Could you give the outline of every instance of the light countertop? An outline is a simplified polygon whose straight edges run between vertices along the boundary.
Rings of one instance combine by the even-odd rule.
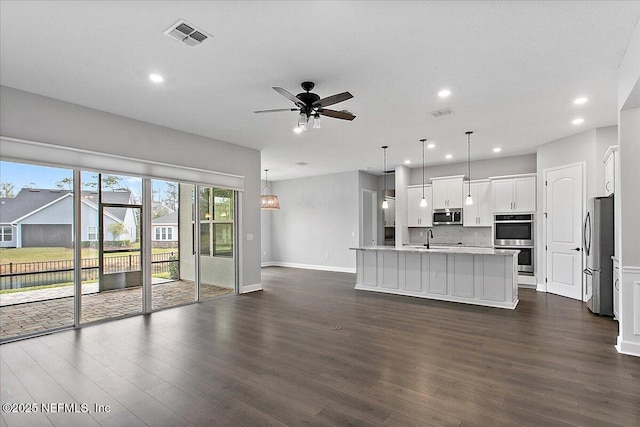
[[[369,246],[353,248],[349,249],[354,250],[391,251],[406,252],[429,253],[445,253],[460,254],[483,255],[494,255],[511,256],[516,255],[521,251],[510,249],[497,249],[489,247],[466,247],[462,246],[450,247],[432,247],[428,249],[423,246],[407,245],[401,248],[397,248],[393,246],[386,246],[378,245],[376,246]]]

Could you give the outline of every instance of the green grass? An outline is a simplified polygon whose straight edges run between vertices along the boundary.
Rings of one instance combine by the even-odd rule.
[[[17,263],[25,263],[43,261],[73,260],[73,249],[60,247],[36,247],[34,248],[0,248],[0,264]],[[82,258],[98,258],[98,253],[97,249],[91,248],[82,248]],[[151,253],[178,253],[178,248],[153,248]],[[114,256],[122,256],[123,253],[106,254],[107,257]]]

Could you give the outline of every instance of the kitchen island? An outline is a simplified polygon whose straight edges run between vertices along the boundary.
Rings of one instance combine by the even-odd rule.
[[[351,249],[356,251],[356,260],[357,272],[355,289],[432,299],[510,309],[514,309],[518,303],[517,262],[518,250],[505,250],[489,248],[455,247],[446,247],[430,248],[406,246],[401,248],[386,246],[369,246]]]

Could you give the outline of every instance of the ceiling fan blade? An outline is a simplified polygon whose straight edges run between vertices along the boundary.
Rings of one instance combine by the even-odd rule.
[[[353,95],[348,92],[345,92],[337,94],[315,101],[312,105],[314,107],[323,107],[332,105],[349,99],[353,98]]]
[[[283,88],[279,87],[273,87],[273,89],[296,104],[297,105],[301,107],[304,106],[304,103],[294,95],[289,92]]]
[[[275,112],[294,111],[298,111],[298,109],[296,108],[280,108],[282,109],[278,109],[262,110],[254,111],[254,113],[266,113]]]
[[[356,116],[351,113],[342,111],[338,111],[327,109],[319,109],[318,112],[321,116],[322,115],[334,118],[352,121]]]

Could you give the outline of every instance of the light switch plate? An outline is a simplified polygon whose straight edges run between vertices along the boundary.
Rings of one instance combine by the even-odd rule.
[[[254,237],[254,235],[252,234],[247,234],[247,241],[252,241]]]

